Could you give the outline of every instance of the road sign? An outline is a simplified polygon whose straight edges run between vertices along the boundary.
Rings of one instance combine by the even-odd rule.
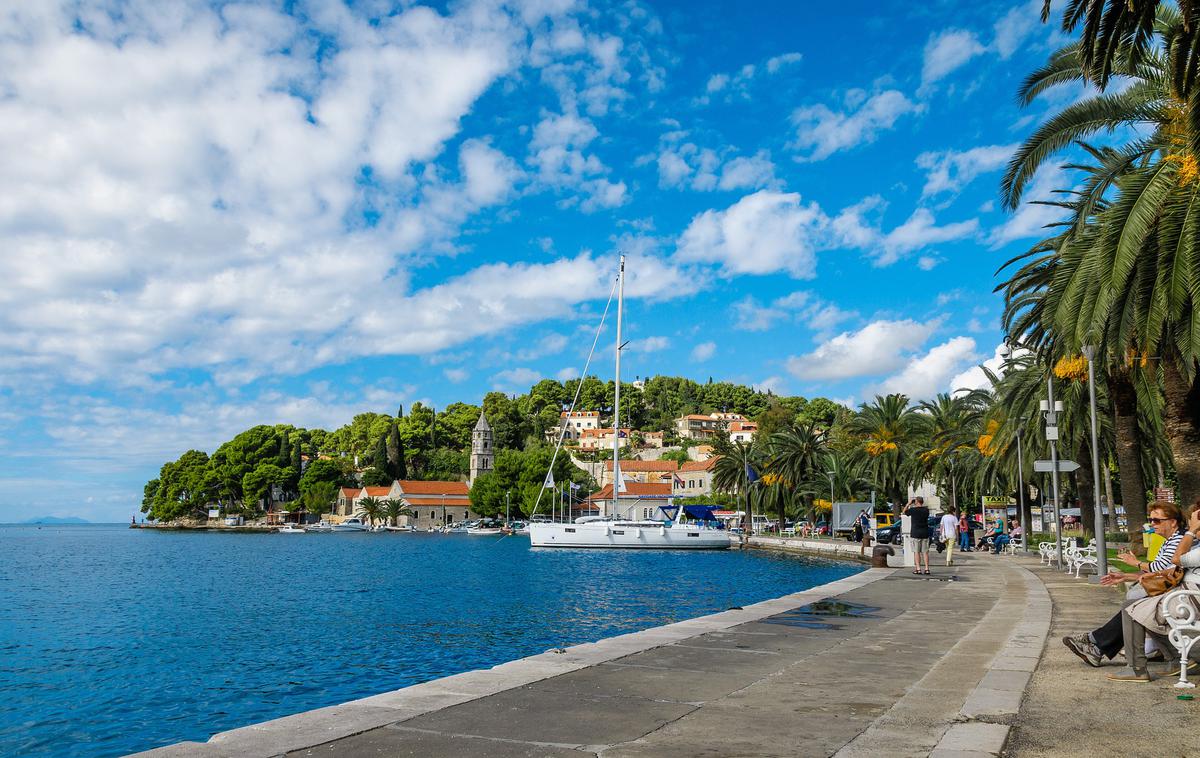
[[[1059,473],[1070,473],[1075,471],[1080,468],[1080,464],[1073,461],[1065,460],[1058,460],[1058,469]],[[1035,460],[1034,465],[1034,472],[1049,473],[1054,470],[1052,461],[1048,460]]]

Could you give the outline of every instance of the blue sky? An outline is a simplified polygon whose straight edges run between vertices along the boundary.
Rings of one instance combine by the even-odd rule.
[[[25,4],[0,16],[0,247],[0,522],[49,513],[122,521],[137,511],[143,482],[189,447],[207,450],[254,423],[337,427],[362,410],[394,412],[398,404],[476,402],[489,390],[524,391],[536,378],[577,375],[622,250],[629,255],[627,376],[665,374],[733,381],[856,404],[877,392],[902,391],[918,398],[983,381],[977,365],[996,358],[1001,300],[991,292],[997,265],[1030,245],[1053,214],[1036,205],[1005,214],[995,199],[1000,172],[1015,143],[1077,91],[1052,94],[1021,110],[1013,97],[1020,80],[1064,39],[1037,19],[1041,1],[966,4],[955,2],[731,3],[585,2],[311,3],[87,2]],[[1053,167],[1036,177],[1030,197],[1044,197],[1063,181]]]

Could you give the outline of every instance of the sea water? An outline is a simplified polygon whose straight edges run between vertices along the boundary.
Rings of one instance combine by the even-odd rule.
[[[184,740],[204,741],[215,732],[342,702],[566,646],[695,617],[813,587],[860,571],[860,566],[759,551],[642,551],[531,549],[527,537],[346,533],[294,535],[138,530],[115,526],[0,526],[0,755],[118,755]]]

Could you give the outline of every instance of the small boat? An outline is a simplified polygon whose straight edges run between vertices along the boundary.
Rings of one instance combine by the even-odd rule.
[[[401,526],[394,526],[387,525],[382,527],[383,531],[393,532],[414,532],[415,528],[411,525]]]
[[[278,527],[275,531],[282,534],[304,534],[305,530],[294,525],[290,524],[285,524],[285,525]]]
[[[499,520],[493,519],[482,519],[466,529],[466,534],[477,535],[500,535],[504,529],[503,525]]]
[[[332,525],[328,522],[324,520],[318,521],[318,523],[304,527],[304,532],[315,533],[327,533],[332,531]]]
[[[503,529],[504,534],[520,534],[529,535],[529,527],[526,522],[518,520],[509,522]]]
[[[366,532],[369,528],[359,517],[350,517],[339,523],[332,525],[331,530],[335,532]]]

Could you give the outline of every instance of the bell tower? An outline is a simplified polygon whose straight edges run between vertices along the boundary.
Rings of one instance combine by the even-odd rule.
[[[472,433],[472,445],[470,459],[470,471],[468,485],[472,486],[479,475],[492,470],[494,466],[494,450],[493,433],[482,411]]]

